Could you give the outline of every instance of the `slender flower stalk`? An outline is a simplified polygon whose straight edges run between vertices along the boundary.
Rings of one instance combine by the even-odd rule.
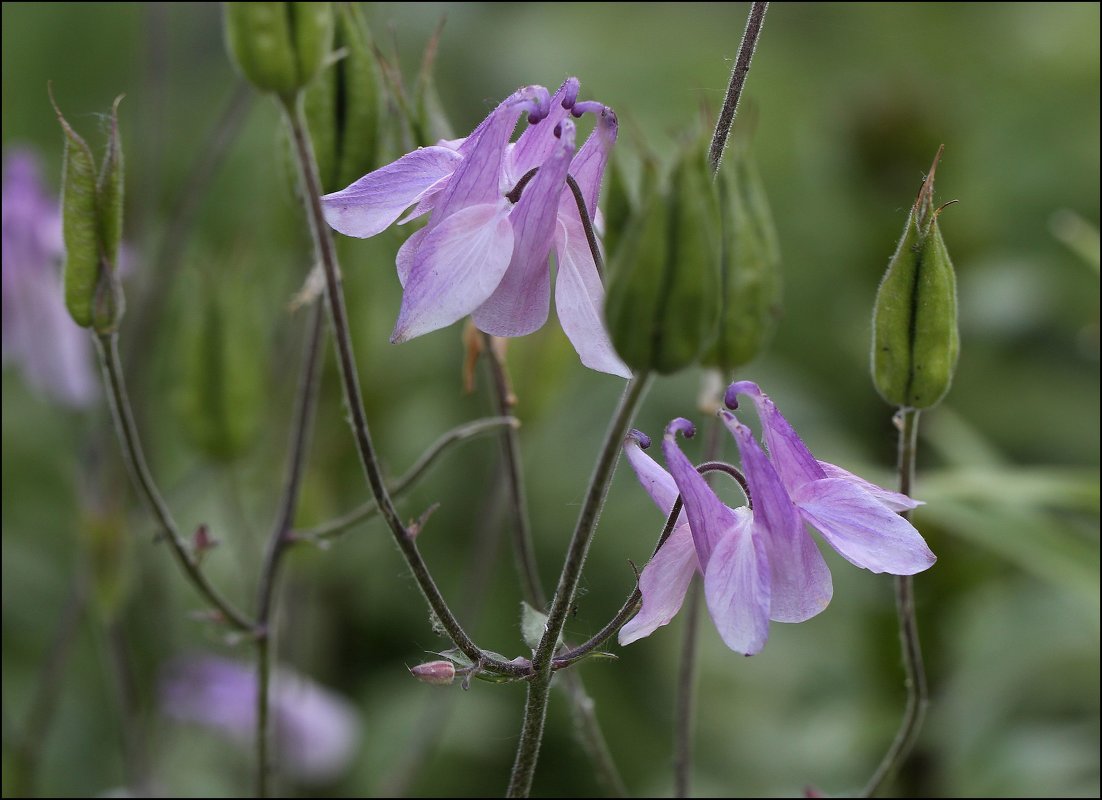
[[[742,90],[746,79],[768,7],[768,2],[753,2],[751,8],[738,53],[729,81],[726,93],[709,149],[708,160],[714,174],[719,168],[735,117]]]
[[[452,446],[505,426],[514,427],[518,425],[517,418],[510,416],[484,418],[460,425],[445,433],[426,449],[414,464],[400,477],[390,484],[389,491],[392,498],[397,498],[410,489],[444,453],[450,450]],[[292,543],[311,543],[321,546],[337,538],[356,525],[376,516],[379,510],[377,503],[372,499],[342,516],[308,529],[290,532],[288,539]]]
[[[900,640],[904,665],[907,696],[904,714],[895,738],[860,796],[873,797],[900,766],[904,763],[913,747],[923,723],[928,704],[928,689],[921,649],[915,609],[912,576],[903,575],[895,577],[895,588]],[[919,410],[906,408],[899,413],[899,492],[910,497],[914,480]],[[912,509],[905,509],[899,514],[909,521]]]
[[[650,376],[644,373],[636,376],[628,383],[608,430],[588,487],[549,612],[544,634],[535,652],[532,664],[533,674],[529,681],[524,721],[507,793],[508,797],[527,797],[531,788],[541,743],[549,696],[554,652],[575,594],[585,560],[618,459],[622,441],[650,383]]]
[[[186,578],[218,613],[221,621],[241,632],[252,633],[252,622],[228,602],[208,580],[184,539],[148,468],[134,420],[118,355],[117,334],[109,333],[96,336],[95,340],[108,394],[109,403],[117,434],[133,480],[160,526],[175,558]]]
[[[272,626],[280,565],[289,543],[288,537],[299,500],[302,476],[305,469],[315,414],[322,362],[321,353],[324,340],[324,308],[317,302],[310,312],[309,328],[297,394],[296,408],[286,473],[276,518],[269,538],[258,590],[256,622],[257,673],[256,748],[256,787],[258,797],[268,797],[270,727],[269,723]]]
[[[514,677],[523,677],[528,674],[529,664],[523,660],[509,662],[488,655],[475,644],[453,614],[434,581],[411,533],[401,521],[388,490],[375,454],[362,398],[345,305],[339,264],[320,201],[320,185],[310,137],[299,101],[285,101],[282,106],[290,131],[301,184],[304,204],[318,260],[322,265],[326,282],[326,299],[347,408],[357,450],[370,488],[382,515],[437,621],[462,653],[486,670]]]

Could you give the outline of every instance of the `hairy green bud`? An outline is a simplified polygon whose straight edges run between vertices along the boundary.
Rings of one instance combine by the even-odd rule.
[[[878,290],[873,316],[872,373],[875,386],[887,402],[900,407],[923,409],[936,405],[950,388],[959,353],[959,340],[955,275],[938,223],[940,208],[933,208],[934,175],[941,153],[940,149],[910,213],[905,230]]]
[[[117,258],[122,232],[124,182],[123,177],[123,160],[117,121],[119,98],[114,103],[109,121],[107,152],[98,174],[91,149],[69,124],[55,103],[54,108],[65,138],[62,187],[62,214],[63,236],[66,252],[63,283],[66,307],[77,324],[103,334],[113,332],[121,319],[125,304],[117,272]]]
[[[719,287],[720,229],[718,197],[705,160],[696,148],[685,152],[675,167],[667,190],[651,194],[623,236],[612,259],[605,312],[611,339],[619,355],[633,370],[672,373],[693,364],[713,339],[719,310]]]
[[[334,25],[332,4],[327,2],[226,2],[224,6],[224,21],[227,46],[232,60],[241,74],[257,88],[289,99],[316,76],[330,52]]]
[[[727,373],[750,362],[766,344],[774,331],[779,315],[780,279],[780,257],[775,228],[760,179],[746,152],[735,150],[724,160],[717,176],[722,227],[722,241],[720,263],[721,309],[715,342],[702,359],[703,363]]]

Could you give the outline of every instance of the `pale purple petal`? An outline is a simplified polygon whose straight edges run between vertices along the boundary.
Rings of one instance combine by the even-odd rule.
[[[584,199],[591,218],[597,215],[597,202],[604,171],[612,148],[617,138],[618,128],[617,118],[613,110],[605,106],[600,106],[597,124],[573,161],[570,172],[576,181]],[[575,216],[578,212],[572,193],[567,192],[563,197],[564,203],[569,202]]]
[[[733,382],[728,388],[725,397],[725,403],[730,408],[737,408],[737,394],[749,395],[755,404],[762,426],[763,437],[775,467],[789,493],[793,493],[802,484],[826,477],[825,472],[792,427],[779,411],[769,397],[752,381]]]
[[[516,124],[518,115],[526,109],[531,116],[547,109],[547,91],[543,87],[529,86],[519,90],[501,103],[494,110],[465,141],[458,151],[462,159],[438,199],[429,227],[436,227],[452,214],[466,207],[493,202],[501,196],[499,185],[505,150]]]
[[[765,545],[753,531],[753,514],[746,507],[732,511],[726,528],[718,542],[704,571],[704,589],[709,612],[725,644],[734,651],[746,655],[754,655],[763,648],[768,637],[770,609],[770,568]]]
[[[885,572],[898,575],[911,575],[929,568],[936,559],[919,533],[907,520],[886,508],[874,497],[844,478],[829,478],[804,484],[794,493],[793,498],[807,522],[817,529],[834,549],[853,564],[877,573]]]
[[[442,223],[430,228],[414,252],[413,264],[409,271],[398,319],[391,339],[392,343],[401,342],[446,326],[468,315],[492,294],[509,264],[514,242],[512,226],[508,218],[509,206],[506,200],[498,202],[469,206],[451,215]]]
[[[677,431],[689,436],[696,432],[691,422],[679,417],[670,423],[663,438],[662,447],[664,456],[670,471],[683,498],[685,509],[696,547],[699,561],[706,575],[710,558],[714,549],[734,523],[734,512],[723,504],[679,447],[676,438]]]
[[[870,482],[833,464],[827,462],[819,461],[827,477],[845,479],[867,492],[888,509],[895,512],[910,510],[926,503],[916,500],[904,494],[888,490]]]
[[[663,545],[640,574],[639,587],[642,594],[642,604],[639,613],[620,629],[617,639],[621,645],[626,645],[651,634],[658,628],[669,623],[680,609],[692,577],[697,571],[697,558],[692,536],[687,523],[676,527]]]
[[[428,231],[427,228],[422,228],[411,235],[399,249],[396,258],[396,267],[399,280],[403,288],[405,287],[413,267],[416,252]]]
[[[680,494],[673,477],[648,455],[644,451],[638,437],[642,435],[633,431],[624,441],[624,454],[642,486],[664,515],[668,517],[676,500]],[[680,520],[685,515],[682,509]]]
[[[510,213],[515,236],[512,258],[506,273],[492,295],[472,315],[478,329],[495,336],[522,336],[539,329],[547,320],[550,298],[550,278],[549,253],[556,226],[558,202],[574,150],[574,123],[565,119],[561,124],[557,148],[549,154],[536,174],[525,187],[519,200]]]
[[[575,207],[572,218],[560,212],[555,239],[557,270],[555,295],[557,315],[564,332],[578,353],[583,364],[592,369],[627,378],[632,376],[631,370],[617,355],[612,345],[603,320],[604,290]]]
[[[550,100],[548,115],[538,123],[529,125],[509,150],[506,161],[508,173],[514,183],[532,168],[541,166],[558,147],[554,131],[560,123],[568,118],[579,91],[579,83],[577,78],[571,77],[566,79]]]
[[[832,598],[832,580],[830,572],[816,544],[804,529],[803,521],[774,468],[754,438],[752,432],[731,414],[723,411],[720,416],[736,440],[753,502],[754,532],[757,539],[765,544],[769,559],[772,591],[770,617],[775,621],[792,623],[805,621],[824,610]]]
[[[458,153],[445,147],[431,146],[416,150],[385,166],[366,175],[344,189],[321,197],[326,220],[331,227],[346,235],[361,238],[371,237],[386,229],[411,205],[417,202],[440,181],[450,176],[462,161]]]

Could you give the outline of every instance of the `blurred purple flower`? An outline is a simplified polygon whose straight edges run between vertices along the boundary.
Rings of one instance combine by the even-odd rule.
[[[417,204],[401,223],[432,212],[428,225],[411,236],[397,253],[397,272],[405,293],[391,342],[401,342],[449,325],[469,314],[479,329],[494,336],[520,336],[536,331],[547,321],[550,303],[550,251],[555,250],[557,263],[556,304],[562,327],[587,367],[625,377],[631,373],[613,350],[602,321],[604,291],[566,175],[576,179],[590,216],[594,218],[601,179],[618,128],[614,112],[597,102],[577,102],[578,80],[569,78],[552,98],[543,86],[525,86],[503,101],[468,137],[416,150],[323,198],[327,222],[340,233],[361,238],[377,235],[396,221],[409,206]],[[572,119],[593,112],[598,124],[576,155]],[[520,114],[527,111],[529,126],[514,145],[509,142]],[[527,177],[519,199],[508,196]]]
[[[296,779],[310,783],[323,783],[337,778],[346,770],[359,748],[361,725],[355,709],[343,698],[288,669],[273,669],[271,691],[271,716],[279,763]],[[246,747],[255,737],[257,680],[254,668],[229,659],[212,656],[193,656],[177,660],[170,665],[161,683],[160,700],[163,712],[177,721],[195,723],[217,730]]]
[[[19,150],[5,154],[2,181],[2,258],[3,364],[18,364],[30,386],[40,394],[70,407],[84,407],[95,401],[99,390],[91,359],[91,342],[87,333],[74,323],[65,308],[60,273],[64,252],[58,199],[47,194],[42,184],[37,158],[31,152]]]
[[[910,498],[881,488],[825,462],[816,462],[794,431],[756,384],[742,382],[731,385],[727,397],[730,406],[736,394],[748,394],[756,400],[772,458],[766,455],[749,430],[726,410],[720,414],[737,441],[753,507],[732,509],[722,503],[677,445],[676,433],[692,436],[695,428],[687,419],[674,419],[667,428],[662,445],[669,473],[642,452],[647,438],[635,431],[625,444],[626,456],[644,487],[662,511],[668,515],[679,493],[685,506],[671,534],[641,574],[639,584],[643,599],[640,612],[619,631],[620,644],[632,643],[671,621],[681,606],[693,574],[699,570],[704,577],[704,592],[709,612],[724,642],[733,650],[750,656],[760,651],[768,638],[769,621],[802,622],[818,614],[828,605],[832,595],[832,578],[823,557],[803,526],[805,522],[819,530],[830,545],[851,562],[870,571],[909,575],[927,569],[936,560],[917,530],[895,512],[920,504]]]

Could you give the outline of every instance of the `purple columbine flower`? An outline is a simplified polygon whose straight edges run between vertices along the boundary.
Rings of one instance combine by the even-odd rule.
[[[765,646],[770,622],[802,622],[823,611],[832,597],[832,581],[827,565],[803,523],[810,523],[844,558],[871,571],[910,575],[928,568],[935,560],[918,531],[895,512],[919,504],[911,498],[877,487],[837,467],[814,460],[794,431],[754,383],[734,383],[727,395],[729,403],[740,392],[755,397],[772,458],[766,455],[749,430],[727,411],[720,412],[738,445],[753,507],[730,508],[722,503],[677,445],[676,434],[693,435],[691,422],[676,418],[667,428],[662,444],[669,474],[642,452],[640,434],[625,443],[627,457],[647,492],[667,515],[680,492],[685,508],[671,535],[640,575],[641,611],[619,631],[620,644],[629,644],[668,623],[679,609],[695,570],[702,572],[707,607],[724,642],[734,651],[752,656]]]
[[[391,342],[401,342],[448,325],[470,314],[479,329],[496,336],[521,336],[535,331],[547,321],[550,303],[550,253],[554,249],[558,266],[556,304],[562,327],[587,367],[625,377],[632,374],[615,353],[601,319],[604,291],[566,175],[574,176],[591,217],[597,214],[596,203],[603,171],[618,128],[614,112],[599,103],[577,101],[579,82],[570,77],[552,98],[542,86],[523,87],[504,101],[466,138],[419,149],[323,198],[327,222],[340,233],[361,238],[373,236],[390,226],[412,205],[417,204],[401,223],[431,212],[429,223],[410,237],[396,255],[398,276],[405,292]],[[581,149],[575,153],[573,118],[594,112],[598,124]],[[509,143],[519,115],[527,111],[529,126],[515,144]],[[508,196],[527,175],[529,179],[518,199]]]
[[[296,779],[311,783],[323,783],[336,779],[346,770],[359,748],[360,720],[354,708],[343,698],[286,668],[273,670],[270,700],[275,743],[279,754],[277,763]],[[255,735],[257,681],[254,668],[229,659],[206,655],[181,658],[170,665],[161,683],[160,700],[162,712],[181,722],[194,723],[216,730],[243,746],[249,746]]]
[[[64,254],[58,198],[48,195],[43,187],[37,158],[29,151],[13,151],[4,157],[2,185],[2,303],[3,314],[2,355],[4,365],[17,364],[31,387],[42,395],[67,406],[81,408],[95,402],[98,394],[98,384],[92,364],[91,342],[86,332],[73,322],[64,306],[60,269]]]

